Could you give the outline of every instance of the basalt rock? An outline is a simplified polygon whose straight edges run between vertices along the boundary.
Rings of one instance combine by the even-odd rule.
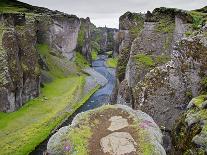
[[[121,81],[118,92],[118,103],[126,103],[136,109],[140,109],[152,116],[159,125],[164,127],[167,130],[171,130],[174,123],[187,106],[186,104],[192,96],[197,96],[202,88],[201,81],[202,83],[202,78],[206,76],[206,43],[205,30],[201,31],[201,35],[192,36],[188,38],[184,38],[191,25],[191,16],[185,11],[173,9],[161,8],[154,10],[152,13],[148,12],[144,19],[145,20],[144,25],[139,32],[138,37],[131,42],[129,58],[127,61],[126,71],[124,68],[123,73],[120,79]],[[120,28],[128,28],[131,22],[128,22],[124,25],[122,21]],[[124,21],[133,17],[131,13],[126,13],[127,17],[124,16]],[[127,58],[126,53],[122,60],[120,53],[118,58],[122,61]],[[117,69],[117,77],[119,77],[119,69]]]
[[[174,127],[173,132],[173,141],[176,148],[182,153],[199,155],[197,154],[203,154],[203,155],[207,153],[207,142],[206,121],[207,123],[206,116],[206,111],[207,113],[205,106],[203,107],[206,101],[207,97],[206,95],[201,95],[191,100],[188,105],[188,110],[179,118]]]
[[[52,155],[62,154],[72,154],[77,152],[81,154],[88,155],[103,154],[118,155],[129,154],[133,155],[138,154],[148,154],[165,155],[166,153],[162,146],[162,136],[161,132],[159,128],[150,116],[143,112],[134,110],[126,106],[120,105],[106,105],[96,109],[78,114],[73,120],[71,125],[62,128],[51,137],[48,142],[47,147],[47,152]]]
[[[34,20],[27,20],[23,14],[1,14],[0,19],[0,36],[1,34],[0,43],[0,60],[1,58],[0,65],[0,111],[5,111],[9,112],[14,111],[23,105],[27,101],[39,95],[40,74],[40,70],[38,62],[38,54],[35,47],[37,39],[36,33],[37,29],[37,22]]]

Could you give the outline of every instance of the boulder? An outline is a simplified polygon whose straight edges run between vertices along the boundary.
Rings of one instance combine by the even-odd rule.
[[[72,124],[66,127],[62,128],[49,139],[47,146],[47,152],[52,155],[75,153],[87,155],[101,154],[120,155],[128,154],[132,155],[139,154],[149,154],[166,155],[165,151],[162,146],[162,134],[159,128],[150,116],[140,111],[133,110],[127,106],[119,105],[106,105],[99,108],[82,113],[78,114],[73,120]]]

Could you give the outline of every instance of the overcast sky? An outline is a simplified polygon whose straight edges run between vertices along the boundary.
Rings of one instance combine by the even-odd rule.
[[[148,10],[152,11],[154,8],[163,6],[168,7],[180,8],[181,9],[190,10],[200,8],[206,6],[207,6],[207,0],[20,0],[23,2],[38,6],[46,7],[53,10],[57,10],[70,14],[74,14],[78,16],[79,17],[84,17],[82,18],[90,17],[91,21],[97,26],[102,26],[113,27],[118,28],[118,20],[121,15],[127,11],[136,12],[145,12]]]

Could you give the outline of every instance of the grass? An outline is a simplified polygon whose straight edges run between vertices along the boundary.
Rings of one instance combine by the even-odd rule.
[[[114,68],[118,67],[117,66],[117,63],[118,59],[116,58],[109,58],[106,62],[107,67]]]
[[[167,19],[161,19],[156,26],[156,28],[155,28],[157,32],[168,33],[173,33],[174,27],[175,27],[175,23],[174,22]]]
[[[96,60],[98,55],[96,51],[94,50],[93,49],[91,55],[92,53],[92,60]]]
[[[84,76],[71,76],[67,78],[58,79],[47,85],[42,89],[42,95],[35,99],[30,101],[18,111],[11,113],[0,113],[0,138],[1,136],[0,147],[1,149],[0,154],[9,155],[9,154],[16,155],[22,155],[27,154],[33,150],[39,143],[43,141],[58,124],[67,116],[71,115],[79,106],[77,106],[76,98],[81,94],[82,88],[84,84]],[[76,108],[70,108],[70,112],[66,112],[65,109],[69,105]]]
[[[193,18],[193,25],[192,23],[193,29],[197,30],[197,29],[201,28],[201,27],[207,20],[207,13],[203,13],[195,11],[190,11],[190,14]]]
[[[69,59],[59,56],[54,56],[50,54],[51,49],[49,47],[47,44],[38,44],[37,47],[38,51],[42,57],[45,61],[47,66],[49,69],[48,74],[52,79],[61,78],[67,77],[68,75],[73,74],[79,70],[76,69],[78,69],[76,65],[69,61],[67,60]]]
[[[137,54],[135,57],[138,63],[139,64],[140,64],[147,68],[154,67],[155,65],[155,63],[150,55],[142,54]]]
[[[90,66],[89,62],[85,59],[83,55],[82,55],[78,52],[77,51],[75,59],[75,63],[81,68],[89,67]]]

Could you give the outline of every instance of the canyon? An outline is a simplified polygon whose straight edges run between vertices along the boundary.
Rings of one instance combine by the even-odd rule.
[[[152,12],[148,11],[147,14],[127,12],[119,18],[119,29],[103,27],[97,27],[91,22],[89,16],[85,19],[58,11],[53,11],[46,8],[34,6],[14,0],[2,0],[0,4],[0,134],[1,138],[0,147],[0,154],[4,155],[9,154],[55,154],[102,155],[106,154],[115,155],[135,154],[160,155],[178,155],[182,154],[197,155],[207,154],[207,123],[206,96],[207,88],[207,7],[196,10],[189,11],[172,8],[155,8]]]

